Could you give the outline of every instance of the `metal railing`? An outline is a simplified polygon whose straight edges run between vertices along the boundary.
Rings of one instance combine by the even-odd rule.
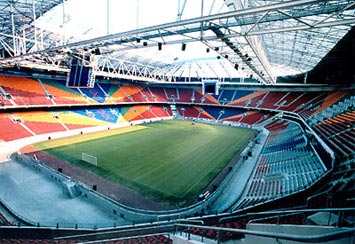
[[[190,232],[191,228],[198,228],[202,230],[213,230],[217,232],[217,243],[221,242],[220,241],[220,237],[222,236],[222,232],[227,232],[239,234],[258,236],[268,238],[272,238],[286,240],[302,242],[308,243],[312,242],[313,243],[319,243],[331,241],[336,240],[355,235],[355,228],[344,228],[340,230],[331,233],[327,233],[312,235],[307,235],[295,234],[283,233],[264,231],[260,231],[240,229],[217,227],[205,226],[195,225],[179,224],[175,224],[176,227],[187,229],[188,235],[189,240]],[[201,236],[201,242],[203,242],[203,236]]]

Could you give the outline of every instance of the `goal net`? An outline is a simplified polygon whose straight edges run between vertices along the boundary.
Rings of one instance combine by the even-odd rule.
[[[86,153],[82,152],[82,161],[84,161],[93,165],[97,166],[97,157],[90,155]]]

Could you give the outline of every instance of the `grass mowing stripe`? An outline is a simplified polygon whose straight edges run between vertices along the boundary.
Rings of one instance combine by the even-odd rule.
[[[94,134],[87,140],[81,142],[76,138],[73,144],[68,137],[64,142],[48,144],[44,143],[38,147],[45,148],[47,152],[97,174],[113,182],[127,186],[155,200],[167,203],[172,206],[185,206],[191,203],[218,174],[255,132],[251,130],[246,129],[196,123],[192,126],[191,122],[181,121],[166,121],[147,124],[138,130],[119,131],[116,135],[105,137],[99,134],[98,139],[94,140]],[[98,158],[98,168],[81,161],[81,152],[86,152]]]

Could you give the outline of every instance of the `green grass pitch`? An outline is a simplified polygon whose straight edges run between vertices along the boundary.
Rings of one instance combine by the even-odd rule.
[[[75,137],[38,143],[35,147],[46,152],[99,175],[113,182],[127,186],[155,200],[177,207],[185,206],[192,203],[196,198],[251,138],[255,134],[254,130],[224,126],[213,125],[183,121],[170,120],[103,132],[96,134],[82,135]],[[88,153],[99,158],[97,167],[81,161],[81,152]]]

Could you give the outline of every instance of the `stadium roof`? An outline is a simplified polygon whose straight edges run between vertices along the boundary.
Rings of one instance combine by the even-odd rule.
[[[82,0],[53,1],[33,0],[0,0],[1,16],[0,48],[1,52],[0,67],[29,67],[39,69],[69,71],[70,57],[86,55],[96,56],[92,60],[97,75],[131,79],[135,77],[139,80],[153,82],[188,82],[210,78],[216,78],[222,81],[248,78],[252,77],[261,83],[274,84],[277,76],[305,73],[316,66],[319,62],[355,24],[355,0],[297,0],[293,1],[269,0],[154,0],[129,0],[123,6],[122,1]]]

